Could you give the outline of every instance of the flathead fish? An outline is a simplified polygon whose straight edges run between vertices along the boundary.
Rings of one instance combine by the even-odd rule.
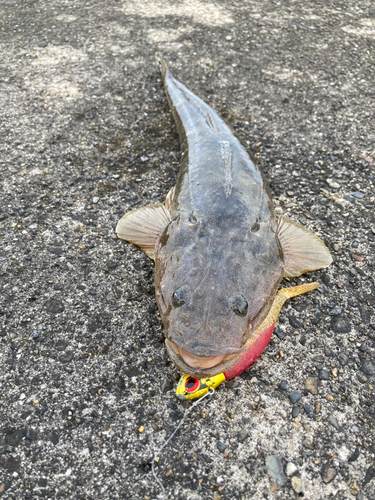
[[[286,299],[317,287],[319,283],[314,283],[278,290],[281,278],[299,276],[304,273],[326,267],[331,263],[330,253],[319,237],[306,228],[284,216],[275,217],[270,191],[266,179],[254,160],[215,111],[173,77],[163,59],[158,56],[162,76],[169,104],[178,129],[181,141],[182,159],[176,183],[167,196],[164,204],[158,203],[131,211],[119,221],[116,230],[119,237],[140,247],[155,263],[155,287],[157,304],[165,327],[166,346],[171,359],[182,372],[199,380],[225,373],[225,378],[231,378],[245,369],[259,356],[268,343],[281,307]]]

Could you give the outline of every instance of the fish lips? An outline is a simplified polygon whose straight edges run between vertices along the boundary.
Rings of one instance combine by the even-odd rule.
[[[178,346],[173,342],[167,339],[166,339],[165,343],[167,348],[168,353],[172,361],[182,372],[191,376],[199,379],[213,376],[221,373],[227,370],[233,366],[243,354],[243,351],[229,355],[225,355],[225,362],[220,362],[216,365],[209,368],[204,369],[199,367],[195,368],[190,366],[184,362],[180,355]]]

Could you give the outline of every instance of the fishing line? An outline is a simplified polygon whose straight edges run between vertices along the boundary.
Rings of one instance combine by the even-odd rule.
[[[199,399],[199,400],[192,404],[192,406],[186,410],[182,418],[173,432],[167,440],[163,444],[157,452],[152,456],[151,470],[153,475],[161,490],[161,494],[157,495],[157,498],[161,500],[166,500],[167,498],[165,489],[162,483],[158,478],[155,472],[154,465],[156,457],[160,457],[162,450],[167,446],[181,426],[184,422],[188,414],[197,406],[203,403],[204,399],[208,397],[210,401],[215,393],[215,389],[210,389],[209,392]]]

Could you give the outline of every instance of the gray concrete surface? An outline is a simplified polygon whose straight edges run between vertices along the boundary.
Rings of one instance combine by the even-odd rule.
[[[285,213],[317,232],[331,249],[334,261],[331,267],[292,282],[322,281],[321,290],[292,300],[281,312],[278,330],[263,356],[247,371],[217,391],[212,401],[195,408],[155,467],[171,499],[323,499],[375,499],[374,389],[375,385],[374,180],[374,4],[370,1],[210,1],[206,0],[116,1],[9,0],[0,4],[0,430],[0,497],[7,499],[154,499],[160,492],[150,472],[151,456],[171,433],[189,404],[175,400],[174,391],[178,374],[167,358],[153,292],[154,272],[152,262],[136,248],[116,239],[114,228],[119,217],[127,210],[163,199],[175,180],[179,162],[179,143],[153,56],[160,50],[177,78],[214,107],[256,155],[269,180],[278,212]]]

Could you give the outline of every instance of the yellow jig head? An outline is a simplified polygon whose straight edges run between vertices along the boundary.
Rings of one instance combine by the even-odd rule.
[[[184,400],[189,399],[189,400],[199,398],[203,396],[208,392],[210,388],[215,389],[223,382],[226,380],[225,375],[223,373],[207,378],[201,379],[197,379],[188,375],[182,375],[179,381],[176,392],[177,397]]]

